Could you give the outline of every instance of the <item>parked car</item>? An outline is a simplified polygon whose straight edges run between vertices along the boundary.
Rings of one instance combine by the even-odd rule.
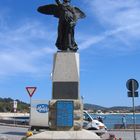
[[[96,133],[101,136],[102,135],[107,132],[107,127],[103,124],[105,123],[100,122],[99,120],[95,119],[86,111],[84,111],[83,114],[83,128],[87,130],[95,130],[95,134]]]

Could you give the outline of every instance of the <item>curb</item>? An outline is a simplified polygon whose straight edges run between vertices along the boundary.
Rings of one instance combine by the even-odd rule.
[[[5,126],[16,127],[27,128],[31,127],[28,125],[24,125],[12,124],[0,123],[1,126]]]

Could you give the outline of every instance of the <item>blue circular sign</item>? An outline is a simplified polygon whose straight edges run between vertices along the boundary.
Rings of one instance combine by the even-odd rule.
[[[134,87],[134,91],[136,91],[138,89],[139,85],[140,84],[136,81],[138,80],[133,79],[129,79],[126,84],[127,89],[130,91],[132,91]]]

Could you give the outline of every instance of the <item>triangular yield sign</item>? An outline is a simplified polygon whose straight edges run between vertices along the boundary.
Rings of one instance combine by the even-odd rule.
[[[36,90],[36,87],[26,87],[26,89],[30,97],[32,97],[32,96]]]

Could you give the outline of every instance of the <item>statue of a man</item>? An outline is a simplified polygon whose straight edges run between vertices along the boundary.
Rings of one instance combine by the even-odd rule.
[[[56,4],[47,5],[43,6],[40,6],[38,9],[38,11],[44,14],[53,15],[58,18],[59,18],[58,31],[58,37],[56,42],[56,46],[59,50],[66,51],[70,50],[76,52],[78,49],[78,47],[75,41],[74,35],[74,31],[76,23],[78,19],[86,17],[85,16],[85,15],[79,8],[71,6],[70,4],[70,0],[63,0],[63,4],[61,1],[62,0],[55,0],[56,2]]]

